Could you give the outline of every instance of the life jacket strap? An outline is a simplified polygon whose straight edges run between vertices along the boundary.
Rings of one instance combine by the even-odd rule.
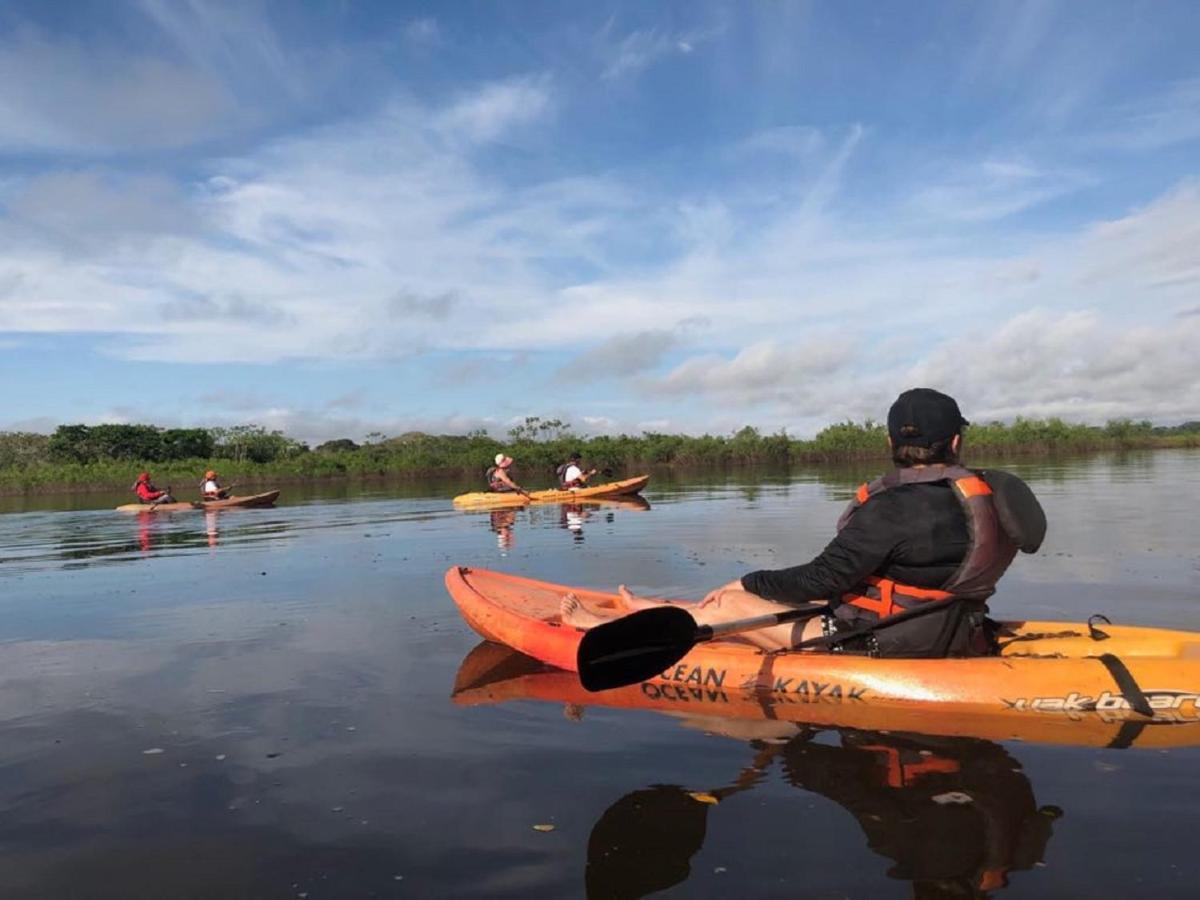
[[[901,583],[892,579],[876,576],[871,576],[866,579],[867,589],[862,593],[850,592],[842,595],[841,602],[875,614],[881,619],[889,617],[914,606],[927,602],[952,600],[955,595],[945,590],[921,588]]]

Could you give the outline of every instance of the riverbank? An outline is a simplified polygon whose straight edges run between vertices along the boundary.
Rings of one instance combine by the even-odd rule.
[[[331,442],[314,450],[289,439],[279,445],[287,449],[274,458],[257,461],[215,445],[211,454],[178,459],[102,458],[85,461],[55,459],[44,449],[27,444],[23,456],[0,454],[0,494],[15,494],[65,491],[106,492],[128,488],[139,470],[151,470],[156,483],[187,494],[209,467],[220,471],[224,482],[243,488],[315,481],[423,478],[433,476],[479,477],[498,451],[517,459],[517,477],[535,487],[551,484],[555,468],[573,450],[579,450],[590,465],[624,472],[669,467],[686,471],[718,467],[841,462],[887,458],[885,429],[879,424],[870,422],[833,424],[808,441],[782,434],[765,435],[750,427],[728,436],[647,434],[580,438],[563,431],[549,436],[519,432],[516,440],[500,441],[480,432],[463,436],[414,434],[357,445],[349,441]],[[968,454],[992,458],[1122,450],[1200,447],[1200,424],[1161,429],[1147,423],[1111,422],[1104,426],[1074,425],[1052,419],[971,425],[966,435]]]

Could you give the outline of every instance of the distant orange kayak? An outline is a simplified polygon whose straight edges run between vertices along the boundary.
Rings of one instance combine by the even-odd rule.
[[[473,492],[456,496],[453,500],[454,505],[461,508],[488,509],[525,506],[531,503],[569,503],[594,498],[625,496],[639,493],[647,485],[650,475],[636,477],[572,490],[545,490],[532,492],[528,498],[518,493],[484,492]]]
[[[1104,624],[1094,633],[1086,623],[1013,621],[1001,623],[1001,656],[963,659],[875,659],[857,655],[804,652],[769,654],[732,637],[698,645],[678,663],[648,682],[667,692],[757,691],[805,702],[904,707],[936,706],[946,714],[1075,714],[1093,711],[1115,716],[1131,715],[1148,721],[1134,710],[1148,707],[1156,721],[1194,722],[1200,715],[1200,633]],[[482,636],[559,669],[574,673],[578,646],[584,630],[560,622],[560,598],[569,591],[594,608],[616,610],[619,598],[613,594],[556,584],[480,569],[451,567],[444,581],[466,622]]]
[[[117,512],[174,512],[200,510],[214,510],[234,508],[252,508],[273,506],[279,495],[279,489],[252,495],[230,497],[223,500],[167,503],[154,505],[143,503],[127,504],[116,507]]]
[[[777,693],[649,682],[597,693],[585,692],[574,675],[548,666],[503,645],[485,641],[474,648],[460,664],[452,694],[453,703],[462,706],[491,705],[524,700],[568,704],[578,712],[588,707],[598,707],[649,711],[679,719],[685,725],[741,738],[784,736],[780,727],[898,732],[1004,741],[1015,740],[1047,744],[1122,748],[1131,746],[1156,748],[1200,746],[1200,717],[1178,722],[1162,719],[1148,720],[1130,711],[1066,713],[1049,711],[1019,715],[1008,712],[954,713],[934,704],[881,705],[813,698]]]

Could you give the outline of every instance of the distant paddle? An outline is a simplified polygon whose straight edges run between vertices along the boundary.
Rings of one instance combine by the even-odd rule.
[[[784,623],[803,621],[825,612],[829,607],[820,604],[776,613],[711,625],[699,625],[690,613],[682,607],[665,605],[640,611],[591,628],[584,634],[577,651],[577,669],[582,687],[591,692],[607,690],[642,682],[660,674],[687,654],[696,644],[731,635]]]

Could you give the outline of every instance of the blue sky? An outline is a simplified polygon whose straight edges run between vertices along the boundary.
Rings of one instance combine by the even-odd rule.
[[[881,415],[899,389],[928,384],[955,394],[972,420],[1051,414],[1088,422],[1129,415],[1168,423],[1200,416],[1200,3],[1052,3],[420,3],[13,2],[0,9],[0,428],[46,429],[60,422],[149,421],[165,425],[257,422],[314,440],[369,432],[503,430],[526,414],[569,418],[584,432],[651,429],[723,431],[746,424],[805,435],[832,421]]]

